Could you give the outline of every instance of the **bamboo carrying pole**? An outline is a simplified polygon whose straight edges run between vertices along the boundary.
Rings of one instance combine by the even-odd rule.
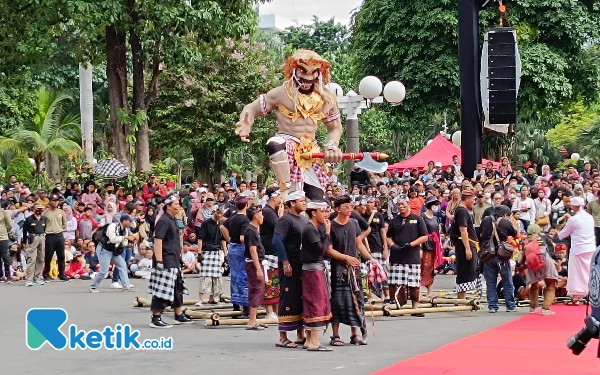
[[[220,305],[215,305],[193,306],[199,300],[184,300],[184,306],[190,306],[189,309],[198,310],[230,309],[234,308],[232,304],[228,303]],[[135,297],[133,303],[133,307],[139,308],[146,307],[150,307],[151,303],[149,299],[142,297]],[[203,302],[208,303],[208,299]]]
[[[451,306],[449,307],[439,307],[425,308],[411,309],[393,310],[389,312],[390,316],[399,316],[415,314],[420,314],[439,313],[450,312],[473,311],[475,307],[471,306]]]
[[[222,320],[213,318],[205,320],[205,327],[210,328],[210,327],[225,326],[240,326],[247,325],[250,319],[228,319]],[[274,318],[269,318],[267,319],[257,319],[257,322],[261,324],[278,324],[278,319]]]
[[[230,318],[239,316],[243,315],[241,311],[217,311],[219,312],[211,311],[202,311],[186,310],[185,315],[192,319],[209,319],[214,316],[221,317],[226,317]],[[266,314],[266,310],[258,310],[258,314]]]

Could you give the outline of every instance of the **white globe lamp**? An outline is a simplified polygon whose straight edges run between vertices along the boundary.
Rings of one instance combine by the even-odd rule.
[[[383,90],[383,94],[386,100],[392,104],[396,104],[401,102],[405,99],[406,91],[404,86],[401,82],[397,81],[391,81],[386,84]]]
[[[338,97],[343,96],[344,94],[342,87],[339,84],[331,82],[332,83],[329,83],[326,87],[332,94]]]
[[[452,142],[453,144],[459,147],[461,147],[461,142],[462,142],[461,138],[462,132],[459,130],[452,134],[452,138],[451,136]]]
[[[428,140],[427,143],[427,145],[429,145],[434,141],[432,140]]]
[[[381,94],[383,87],[382,82],[377,77],[373,76],[367,76],[362,79],[359,85],[359,92],[364,98],[369,99],[373,99],[377,97]]]
[[[571,159],[577,162],[578,161],[580,160],[580,154],[576,153],[574,153],[571,155]]]

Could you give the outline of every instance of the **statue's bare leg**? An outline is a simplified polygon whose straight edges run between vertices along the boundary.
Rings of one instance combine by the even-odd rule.
[[[288,158],[286,147],[286,138],[275,136],[267,140],[266,149],[269,155],[271,167],[273,170],[277,180],[280,190],[286,195],[292,189],[292,185],[290,175],[290,164]]]

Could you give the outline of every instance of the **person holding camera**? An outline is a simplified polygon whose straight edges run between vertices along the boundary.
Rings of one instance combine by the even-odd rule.
[[[134,237],[129,230],[132,220],[131,215],[123,213],[120,217],[120,224],[112,223],[105,228],[106,233],[102,237],[97,246],[96,251],[100,265],[100,271],[95,276],[89,288],[89,293],[98,293],[97,289],[100,284],[105,278],[109,270],[111,261],[120,272],[120,276],[123,283],[123,290],[134,290],[129,282],[127,264],[121,254],[124,249],[128,247],[129,241],[133,241]],[[93,237],[96,237],[94,233]]]

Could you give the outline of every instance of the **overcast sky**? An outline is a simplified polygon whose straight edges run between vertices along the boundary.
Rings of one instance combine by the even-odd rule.
[[[337,22],[349,25],[351,11],[360,6],[363,0],[271,0],[270,3],[260,5],[260,14],[276,14],[291,20],[296,20],[301,24],[308,24],[314,14],[322,20],[327,20],[334,16]]]

